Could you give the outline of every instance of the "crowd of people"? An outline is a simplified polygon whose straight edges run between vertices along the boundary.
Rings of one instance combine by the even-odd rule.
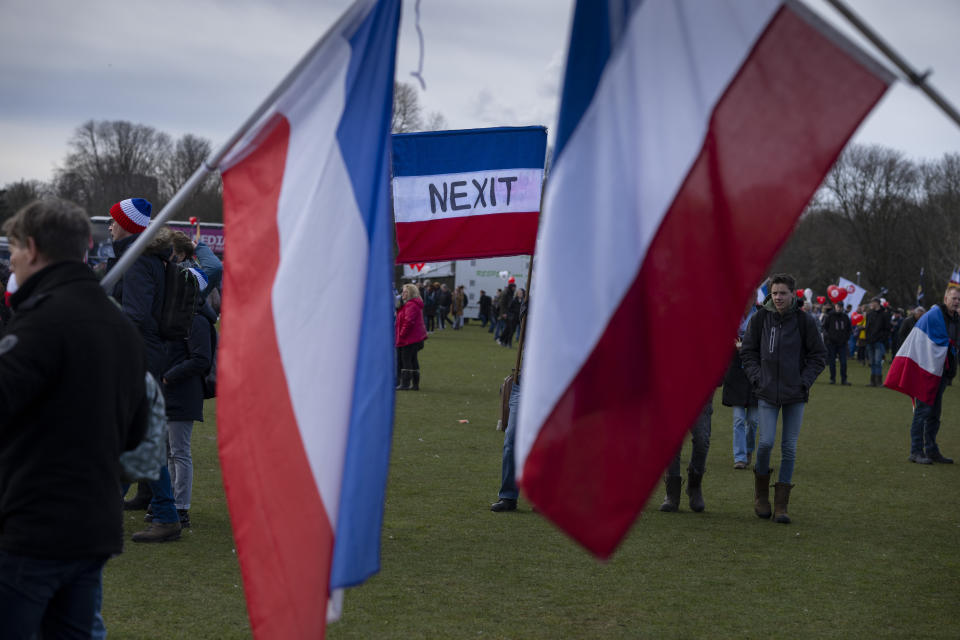
[[[11,276],[5,292],[9,307],[4,315],[0,345],[0,524],[0,618],[4,637],[107,637],[100,611],[103,567],[109,557],[122,552],[123,508],[147,509],[146,528],[133,534],[133,542],[166,542],[178,539],[190,520],[193,469],[190,443],[194,421],[203,420],[204,377],[212,368],[222,264],[209,248],[181,233],[161,228],[145,250],[120,277],[108,296],[98,280],[128,251],[150,222],[152,204],[141,197],[122,200],[109,209],[114,256],[99,272],[85,264],[92,231],[87,213],[73,203],[52,198],[31,203],[5,222],[3,229],[9,240]],[[158,480],[144,483],[135,498],[124,503],[120,455],[135,448],[145,436],[150,407],[147,396],[148,374],[160,384],[166,409],[167,465],[160,465]],[[196,279],[200,298],[193,311],[188,339],[165,339],[160,330],[168,268],[172,263]]]

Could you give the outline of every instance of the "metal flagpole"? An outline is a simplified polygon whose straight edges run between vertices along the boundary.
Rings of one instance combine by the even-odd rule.
[[[219,163],[233,147],[260,119],[263,115],[289,87],[319,48],[325,44],[332,35],[342,30],[343,25],[353,14],[352,9],[363,2],[359,1],[350,6],[299,61],[268,96],[218,150],[214,152],[204,161],[151,222],[139,237],[101,281],[101,285],[109,292],[126,271],[144,250],[166,221],[171,219],[187,199],[209,174],[217,170]]]
[[[838,11],[865,37],[869,40],[896,66],[904,73],[911,83],[916,86],[922,91],[953,121],[960,127],[960,113],[926,81],[933,71],[928,70],[921,74],[914,69],[884,40],[841,0],[825,0]]]

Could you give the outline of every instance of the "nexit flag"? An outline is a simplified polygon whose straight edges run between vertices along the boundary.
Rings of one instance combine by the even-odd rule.
[[[389,195],[389,139],[399,0],[357,1],[306,58],[301,70],[260,121],[223,162],[224,218],[232,249],[226,262],[219,372],[218,424],[221,462],[252,627],[257,638],[322,638],[330,591],[361,582],[379,569],[379,542],[393,415],[393,340]]]
[[[917,398],[924,403],[930,405],[934,403],[946,361],[950,343],[942,310],[937,304],[922,316],[908,335],[892,362],[883,385],[906,394],[912,398]]]
[[[398,251],[397,264],[527,254],[533,253],[538,224],[547,132],[544,127],[511,127],[455,131],[397,134],[393,135],[393,197]]]
[[[799,5],[768,0],[648,0],[644,2],[577,2],[571,35],[553,165],[538,240],[516,450],[522,488],[543,513],[597,555],[608,556],[624,536],[725,370],[743,307],[796,220],[857,125],[885,91],[892,77]],[[588,312],[570,314],[570,295]]]

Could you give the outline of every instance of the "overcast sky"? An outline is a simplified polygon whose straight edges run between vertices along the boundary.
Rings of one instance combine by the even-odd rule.
[[[346,1],[164,0],[83,0],[0,0],[0,185],[22,178],[48,180],[64,157],[72,130],[88,119],[121,119],[149,125],[176,136],[190,132],[209,139],[218,147],[350,2]],[[428,89],[419,96],[426,112],[441,112],[451,128],[539,124],[554,127],[573,0],[421,0],[421,25],[425,39],[424,75]],[[933,69],[931,81],[952,103],[960,105],[960,0],[849,0],[849,4],[920,70]],[[938,158],[947,152],[960,152],[960,130],[915,89],[899,82],[867,120],[854,140],[894,147],[917,159]],[[419,55],[413,0],[404,0],[396,79],[412,82]],[[821,0],[806,3],[833,24],[841,22],[835,11]]]

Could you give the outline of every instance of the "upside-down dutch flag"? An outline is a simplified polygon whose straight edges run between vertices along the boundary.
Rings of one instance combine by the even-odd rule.
[[[394,134],[393,139],[393,197],[398,249],[396,264],[532,254],[536,240],[547,137],[543,126],[528,126]]]
[[[928,405],[934,404],[950,346],[950,342],[943,313],[939,305],[935,305],[920,318],[899,349],[891,364],[883,385],[917,399]]]
[[[218,417],[220,458],[252,628],[256,638],[323,638],[329,600],[335,616],[341,588],[360,583],[379,569],[379,547],[393,414],[393,340],[388,157],[399,0],[357,1],[305,58],[294,79],[250,133],[231,152],[223,164],[225,234],[230,235],[230,257],[226,260],[218,388]]]
[[[545,515],[598,556],[609,556],[625,535],[729,362],[729,346],[747,299],[845,143],[893,79],[889,74],[799,4],[769,0],[668,0],[581,2],[575,7],[552,172],[546,190],[538,239],[516,449],[521,488]],[[571,290],[586,313],[568,313]]]

